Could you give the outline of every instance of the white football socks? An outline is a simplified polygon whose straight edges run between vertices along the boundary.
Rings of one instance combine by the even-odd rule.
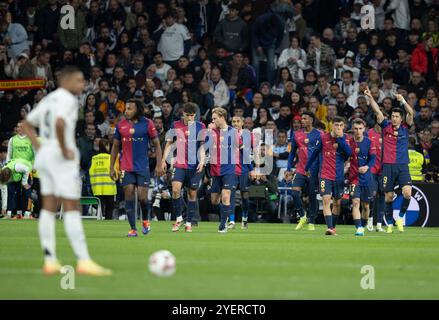
[[[45,257],[45,261],[49,261],[51,262],[56,261],[56,247],[55,224],[55,214],[47,210],[42,209],[40,213],[38,225],[39,235],[42,249],[44,253]]]
[[[66,212],[63,215],[65,231],[69,240],[73,250],[78,260],[86,260],[90,259],[86,242],[85,236],[81,219],[81,215],[79,211],[70,211]]]

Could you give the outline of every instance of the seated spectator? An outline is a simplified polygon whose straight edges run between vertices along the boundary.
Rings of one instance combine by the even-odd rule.
[[[327,114],[321,121],[325,126],[325,132],[329,132],[332,130],[333,120],[337,115],[338,117],[338,110],[336,105],[334,104],[329,104],[327,107]]]
[[[272,148],[272,153],[274,158],[276,169],[277,169],[274,174],[276,175],[276,172],[279,180],[280,181],[283,179],[285,171],[287,167],[288,158],[289,154],[288,147],[288,138],[286,130],[279,130],[277,134],[276,144]]]
[[[272,88],[272,92],[274,95],[278,95],[279,97],[283,97],[285,92],[285,87],[287,82],[291,82],[294,80],[293,79],[288,68],[287,67],[283,67],[278,70],[278,74],[276,82]]]
[[[211,79],[209,82],[210,88],[210,92],[213,94],[214,98],[215,106],[222,107],[227,107],[229,103],[230,98],[229,89],[226,83],[222,78],[221,76],[221,72],[219,68],[213,68],[211,74]]]
[[[107,96],[101,103],[99,107],[99,111],[104,115],[105,121],[109,122],[110,125],[113,129],[122,117],[125,110],[125,104],[122,100],[118,99],[118,96],[115,88],[111,88],[107,90]]]
[[[235,96],[239,92],[246,89],[250,87],[251,83],[250,76],[248,71],[243,61],[243,56],[241,52],[235,52],[231,61],[225,65],[224,72],[224,80],[227,84],[228,87],[231,92],[233,91]]]
[[[303,81],[304,79],[303,71],[307,66],[307,56],[305,51],[300,46],[300,39],[296,36],[291,37],[291,46],[288,48],[283,50],[277,62],[279,68],[287,67],[292,77],[293,81]]]
[[[414,121],[416,128],[416,132],[418,132],[422,131],[430,126],[433,120],[432,116],[432,112],[429,106],[425,105],[420,108],[419,114],[415,117]]]
[[[279,130],[289,130],[291,126],[293,115],[291,114],[291,110],[289,106],[287,105],[281,105],[280,110],[279,117],[275,122]]]

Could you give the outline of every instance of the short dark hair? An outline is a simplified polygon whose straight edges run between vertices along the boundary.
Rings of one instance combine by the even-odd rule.
[[[303,115],[301,116],[306,115],[312,118],[313,120],[313,125],[315,122],[315,114],[313,112],[309,111],[305,111],[301,114]]]
[[[350,70],[345,70],[341,73],[343,74],[341,75],[348,74],[352,77],[353,77],[353,72]]]
[[[109,153],[110,151],[110,144],[109,140],[105,139],[100,139],[99,142],[99,153]]]
[[[80,70],[77,66],[71,65],[67,65],[60,69],[60,72],[58,76],[59,80],[63,79],[67,77],[71,76],[76,73],[82,73],[81,68]]]
[[[183,112],[190,114],[195,114],[197,111],[198,107],[195,103],[189,102],[188,102],[184,104],[183,108]]]
[[[384,73],[382,77],[383,77],[383,80],[389,80],[394,79],[393,73],[390,71],[388,71]]]
[[[9,180],[12,174],[11,170],[9,168],[5,168],[0,171],[0,182],[3,183],[7,183]]]
[[[333,119],[333,123],[338,123],[342,122],[345,123],[345,119],[344,118],[339,116],[335,116]]]
[[[394,108],[391,110],[391,113],[399,113],[402,118],[404,117],[404,111],[400,108],[396,108],[398,107]]]
[[[288,134],[286,130],[284,129],[279,129],[278,132],[278,134],[281,134],[282,133],[286,135],[287,137],[288,135]]]

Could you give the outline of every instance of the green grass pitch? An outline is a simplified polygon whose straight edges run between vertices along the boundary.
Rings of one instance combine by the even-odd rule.
[[[324,225],[318,225],[315,233],[306,230],[294,231],[294,225],[280,224],[250,224],[248,230],[233,230],[226,234],[217,234],[217,223],[202,222],[191,235],[183,232],[171,233],[171,222],[156,222],[152,224],[152,232],[147,236],[140,235],[134,239],[125,237],[128,227],[127,222],[115,221],[84,221],[89,248],[92,256],[98,263],[113,270],[113,276],[101,278],[85,276],[75,276],[75,290],[62,290],[60,284],[62,275],[49,277],[41,274],[42,258],[37,231],[37,222],[2,220],[0,224],[0,299],[289,299],[439,299],[439,228],[407,228],[404,234],[367,233],[363,238],[354,237],[354,226],[338,226],[339,237],[324,237]],[[169,278],[158,278],[149,273],[147,264],[150,254],[159,249],[169,249],[177,258],[177,273]],[[62,224],[59,220],[57,226],[57,256],[63,264],[75,265],[75,258],[67,241]],[[363,275],[360,268],[365,265],[372,265],[375,271],[375,289],[363,290],[360,285]]]

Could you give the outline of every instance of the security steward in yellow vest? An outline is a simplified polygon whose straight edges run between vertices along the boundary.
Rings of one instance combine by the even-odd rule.
[[[411,177],[412,181],[415,181],[420,182],[424,181],[424,176],[422,172],[423,167],[425,159],[423,154],[414,150],[415,140],[412,136],[409,139],[408,153],[409,157],[409,170]]]
[[[106,220],[111,220],[113,216],[114,203],[116,192],[117,194],[116,182],[111,179],[110,174],[110,163],[109,144],[108,140],[101,139],[99,143],[99,154],[92,157],[91,166],[89,170],[90,180],[92,191],[94,196],[99,198],[101,202],[103,212]]]

